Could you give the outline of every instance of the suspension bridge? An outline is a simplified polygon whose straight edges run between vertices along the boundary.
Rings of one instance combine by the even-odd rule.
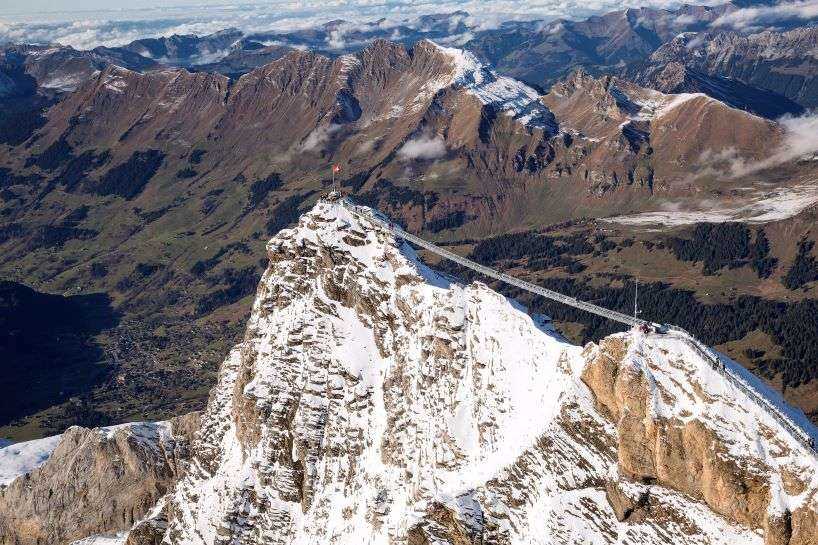
[[[671,335],[684,342],[728,382],[751,398],[786,429],[792,437],[818,457],[818,448],[815,436],[788,414],[786,408],[778,406],[770,397],[748,381],[738,370],[733,368],[736,364],[728,363],[716,352],[702,343],[686,330],[674,325],[655,323],[638,318],[636,308],[633,316],[584,301],[511,276],[454,253],[415,235],[407,232],[388,218],[371,208],[356,204],[347,197],[339,200],[340,204],[351,212],[373,221],[397,237],[437,255],[483,275],[557,302],[648,332]]]
[[[557,302],[633,327],[648,328],[655,331],[665,331],[665,325],[652,323],[627,314],[609,309],[571,297],[566,295],[511,276],[480,264],[427,241],[404,230],[396,224],[370,208],[358,205],[346,198],[340,201],[345,208],[369,218],[390,231],[397,237],[423,248],[445,259],[452,261],[481,274]]]

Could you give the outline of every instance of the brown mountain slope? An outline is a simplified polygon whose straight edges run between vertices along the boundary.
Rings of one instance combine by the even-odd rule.
[[[345,176],[365,191],[379,187],[410,186],[439,194],[444,187],[450,195],[422,213],[431,221],[450,221],[451,209],[474,218],[479,210],[502,205],[504,212],[472,226],[485,232],[500,215],[509,228],[531,215],[541,215],[543,204],[558,195],[565,215],[548,219],[566,219],[576,210],[601,216],[633,209],[651,192],[626,190],[600,201],[597,196],[630,186],[672,190],[689,175],[687,165],[705,151],[713,154],[731,148],[748,161],[765,155],[781,141],[777,126],[703,97],[665,97],[619,81],[577,77],[565,84],[575,91],[555,90],[544,101],[557,117],[537,100],[534,90],[490,73],[468,56],[421,41],[412,51],[388,42],[379,42],[357,55],[334,60],[298,51],[240,78],[232,87],[223,76],[169,70],[140,74],[111,67],[51,111],[48,124],[31,148],[45,171],[76,170],[66,152],[105,154],[106,162],[83,182],[85,192],[118,194],[134,200],[144,189],[152,202],[167,183],[113,187],[102,179],[109,170],[155,148],[164,154],[156,178],[180,173],[196,185],[214,179],[264,179],[273,172],[283,173],[287,188],[319,189],[330,161],[342,164]],[[190,168],[186,158],[193,152],[203,159],[197,169]],[[601,139],[588,123],[601,123],[609,132]],[[582,111],[596,111],[599,119],[583,119]]]
[[[744,182],[700,173],[699,155],[728,150],[748,162],[773,153],[781,138],[780,127],[707,98],[666,96],[610,79],[598,80],[578,75],[542,98],[532,89],[496,74],[461,52],[422,42],[410,49],[381,40],[362,52],[333,60],[311,53],[293,52],[230,83],[224,76],[175,70],[138,73],[110,66],[48,111],[45,126],[23,145],[0,147],[0,253],[0,276],[62,295],[105,291],[122,317],[118,326],[97,338],[107,372],[95,388],[53,400],[56,407],[4,433],[20,437],[62,428],[69,423],[101,423],[137,418],[156,418],[201,406],[216,365],[235,336],[264,265],[263,241],[291,222],[329,183],[329,164],[339,163],[345,188],[406,222],[410,229],[446,239],[475,238],[587,216],[630,214],[653,208],[664,199],[693,194],[705,197]]]
[[[691,168],[703,154],[718,154],[731,150],[750,161],[761,159],[782,144],[782,130],[772,122],[734,109],[703,94],[666,95],[608,76],[597,79],[578,71],[569,79],[554,86],[544,100],[561,122],[562,130],[573,130],[600,144],[593,149],[591,162],[613,170],[613,175],[603,178],[599,191],[609,188],[612,181],[629,180],[637,173],[657,191],[670,196],[691,190],[688,181],[694,172]]]

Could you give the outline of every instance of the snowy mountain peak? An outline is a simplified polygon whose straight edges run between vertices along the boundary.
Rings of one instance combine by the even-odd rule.
[[[125,536],[87,543],[168,544],[523,544],[667,544],[669,536],[678,544],[815,545],[818,538],[818,460],[799,434],[816,436],[816,430],[743,370],[678,329],[659,334],[629,331],[583,347],[573,346],[554,331],[546,317],[536,316],[480,283],[462,284],[425,266],[412,248],[374,218],[374,213],[323,199],[292,228],[281,232],[267,244],[270,264],[262,279],[244,341],[234,348],[223,364],[203,416],[189,415],[176,423],[66,432],[46,462],[0,489],[0,515],[29,508],[32,518],[0,517],[0,536],[22,536],[36,519],[40,534],[68,541],[95,533],[128,529],[128,516],[88,517],[115,492],[115,508],[133,517],[146,513]],[[45,494],[57,489],[71,510],[55,518],[38,508]],[[40,443],[5,447],[6,462],[40,455]],[[86,472],[94,493],[64,486],[80,472]],[[198,427],[191,455],[186,445],[193,428]],[[131,471],[123,473],[119,464],[124,458]],[[802,430],[787,429],[787,418]]]
[[[245,339],[225,360],[203,420],[190,471],[147,520],[137,524],[128,543],[135,545],[163,538],[168,543],[384,543],[527,543],[660,544],[671,534],[676,543],[737,544],[816,543],[816,461],[761,408],[714,373],[684,335],[626,333],[581,348],[566,342],[546,322],[480,283],[461,285],[423,265],[411,248],[376,223],[333,202],[321,201],[292,229],[282,231],[268,245],[270,264],[261,281]]]
[[[553,133],[557,132],[557,123],[552,113],[541,101],[541,96],[535,89],[513,78],[498,75],[493,69],[483,63],[472,53],[466,50],[442,46],[428,40],[424,42],[431,45],[448,58],[453,68],[449,84],[465,89],[469,93],[475,96],[484,104],[513,117],[522,123],[533,128],[546,129]]]

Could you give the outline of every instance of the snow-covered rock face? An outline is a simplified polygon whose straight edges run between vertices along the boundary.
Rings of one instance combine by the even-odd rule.
[[[27,473],[42,465],[51,455],[61,439],[61,435],[44,438],[6,446],[0,448],[0,486],[7,485],[18,477]]]
[[[768,410],[729,381],[702,356],[686,336],[671,333],[666,335],[620,335],[609,337],[586,352],[589,362],[583,371],[583,379],[593,392],[601,412],[617,425],[618,444],[617,453],[619,473],[630,481],[659,483],[704,501],[713,511],[747,527],[764,529],[765,544],[818,544],[818,459],[815,452],[784,429]],[[764,396],[767,401],[815,437],[816,431],[801,413],[785,405],[782,398],[733,362],[722,356],[723,364]]]
[[[760,544],[764,539],[755,520],[727,519],[713,512],[714,501],[701,488],[663,487],[663,476],[642,469],[652,467],[650,447],[621,439],[619,430],[654,430],[660,420],[666,433],[678,422],[725,446],[717,456],[752,469],[755,480],[768,484],[754,512],[809,506],[805,513],[815,513],[815,461],[773,421],[762,420],[735,392],[716,386],[695,355],[678,339],[630,333],[584,349],[568,344],[543,321],[479,283],[461,286],[421,265],[412,249],[366,218],[358,217],[336,203],[321,201],[294,229],[283,231],[267,245],[271,263],[262,280],[244,342],[235,348],[223,365],[203,421],[190,472],[153,514],[167,543],[379,544],[508,543],[665,543],[671,535],[675,543]],[[128,543],[151,542],[143,526]],[[630,396],[605,395],[621,382]],[[726,489],[720,480],[711,489]],[[642,378],[628,382],[616,376]]]
[[[444,83],[462,88],[479,99],[484,105],[488,105],[528,126],[543,129],[555,135],[558,130],[558,125],[551,111],[542,103],[540,94],[533,88],[515,79],[498,75],[488,66],[479,61],[473,53],[460,49],[440,46],[429,42],[448,58],[453,68],[449,79]]]

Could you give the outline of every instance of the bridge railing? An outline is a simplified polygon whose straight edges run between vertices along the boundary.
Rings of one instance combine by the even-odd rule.
[[[348,200],[344,199],[340,202],[348,209],[372,219],[399,237],[442,257],[479,273],[544,297],[573,307],[594,314],[631,326],[658,326],[626,314],[588,303],[560,293],[508,275],[485,266],[447,250],[405,231],[379,214],[372,213],[368,208],[356,205]]]
[[[814,452],[818,452],[814,437],[777,406],[765,395],[743,378],[728,367],[714,351],[685,330],[677,326],[668,325],[666,329],[681,335],[698,354],[706,362],[731,384],[761,406],[784,428],[804,447]]]
[[[405,231],[385,217],[369,208],[357,205],[346,199],[341,199],[341,204],[351,211],[374,221],[390,231],[396,236],[440,256],[486,276],[584,311],[631,326],[647,326],[656,331],[674,332],[682,336],[697,353],[705,361],[731,384],[752,399],[763,408],[804,447],[814,452],[818,451],[813,437],[776,406],[763,394],[741,377],[728,368],[717,354],[684,329],[672,325],[651,323],[623,313],[595,305],[502,273],[447,250]]]

